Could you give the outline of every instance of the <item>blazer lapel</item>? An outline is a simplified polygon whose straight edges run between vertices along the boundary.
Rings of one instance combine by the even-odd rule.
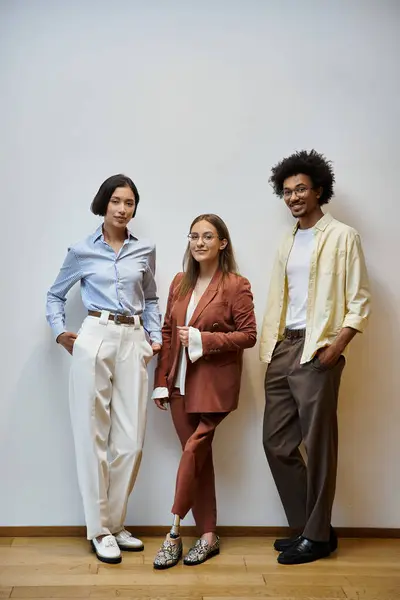
[[[188,326],[193,326],[200,316],[204,310],[213,299],[217,293],[222,277],[222,272],[219,270],[217,270],[205,291],[199,301],[195,309],[191,319]]]
[[[186,319],[187,308],[191,297],[192,291],[190,291],[182,298],[178,298],[174,304],[175,312],[175,326],[184,326]],[[181,345],[179,337],[176,330],[173,334],[173,348],[174,356],[172,366],[170,372],[168,376],[169,386],[172,389],[176,377],[181,349]]]
[[[179,299],[175,306],[176,314],[176,321],[178,326],[185,326],[186,316],[187,310],[193,290],[190,290],[184,297]]]

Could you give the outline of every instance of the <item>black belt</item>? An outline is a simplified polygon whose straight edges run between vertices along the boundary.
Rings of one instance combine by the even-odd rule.
[[[284,337],[288,339],[300,339],[305,337],[306,333],[306,329],[290,329],[286,328],[284,332]]]
[[[116,324],[120,324],[133,325],[135,324],[135,316],[130,316],[118,314],[114,314],[110,313],[108,319],[112,321]],[[97,317],[101,317],[102,313],[101,311],[95,311],[89,310],[88,313],[91,316]],[[141,316],[139,316],[140,324],[143,325],[143,320]]]

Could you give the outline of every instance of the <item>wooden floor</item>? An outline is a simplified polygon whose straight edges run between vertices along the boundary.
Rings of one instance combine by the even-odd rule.
[[[340,540],[340,551],[333,557],[309,565],[281,566],[276,563],[276,555],[271,546],[273,540],[266,538],[222,538],[221,554],[203,565],[195,567],[185,567],[181,564],[167,571],[153,571],[152,561],[162,539],[152,538],[145,539],[145,551],[141,553],[124,553],[122,565],[108,566],[98,562],[83,538],[0,538],[0,598],[72,599],[89,597],[98,600],[117,598],[125,599],[158,599],[183,598],[215,600],[229,597],[276,600],[309,599],[400,600],[400,540]],[[185,539],[187,549],[192,539]]]

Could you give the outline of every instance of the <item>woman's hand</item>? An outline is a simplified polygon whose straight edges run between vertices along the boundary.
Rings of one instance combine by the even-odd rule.
[[[151,345],[153,352],[153,356],[154,356],[160,352],[162,346],[159,343],[153,342]]]
[[[158,398],[154,400],[155,403],[158,408],[165,411],[167,410],[167,408],[166,404],[168,404],[169,400],[168,398]]]
[[[70,332],[64,332],[57,337],[56,341],[61,345],[72,355],[73,351],[73,347],[76,339],[78,337],[76,333]]]
[[[187,347],[189,346],[189,327],[187,326],[177,326],[178,331],[178,335],[182,346]]]

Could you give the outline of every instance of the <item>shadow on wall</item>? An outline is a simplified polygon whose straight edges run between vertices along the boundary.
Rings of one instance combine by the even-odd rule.
[[[379,521],[382,527],[394,527],[399,525],[390,521],[384,522],[384,511],[385,501],[393,506],[393,493],[400,487],[399,473],[389,473],[386,465],[393,463],[393,455],[398,453],[397,426],[400,416],[399,406],[396,397],[400,380],[395,358],[400,352],[398,317],[396,315],[398,302],[388,286],[388,282],[380,280],[369,268],[370,283],[372,298],[372,313],[365,333],[356,337],[351,344],[346,367],[343,374],[338,411],[339,423],[339,458],[337,488],[333,519],[339,526],[368,526],[364,516],[368,514],[371,525]],[[349,212],[350,203],[335,203],[335,217],[358,230],[363,242],[363,229],[357,225],[357,217]],[[363,247],[367,258],[372,249],[367,248],[364,241]]]
[[[21,370],[8,415],[8,425],[1,443],[7,453],[13,456],[13,470],[7,474],[7,488],[8,492],[6,525],[25,525],[20,520],[16,522],[16,515],[24,514],[29,525],[55,524],[60,525],[71,525],[71,511],[76,514],[81,512],[83,524],[83,516],[77,482],[74,453],[68,402],[68,380],[70,357],[62,347],[55,344],[50,329],[46,333],[45,310],[43,306],[43,314],[37,317],[37,330],[43,325],[43,335],[47,340],[38,344]],[[85,315],[77,287],[70,295],[68,303],[68,312],[71,316],[67,328],[76,332]],[[68,505],[70,509],[65,522],[60,514],[59,507]],[[39,522],[32,522],[36,515],[47,516]],[[34,396],[35,406],[31,407]],[[32,419],[33,410],[36,416]]]
[[[357,337],[352,343],[342,382],[338,414],[339,418],[339,452],[338,487],[335,514],[347,526],[358,526],[363,515],[381,515],[385,497],[389,499],[398,487],[394,482],[398,474],[387,472],[386,464],[393,462],[393,454],[398,452],[398,435],[396,422],[399,422],[399,410],[396,404],[396,389],[395,378],[399,379],[395,364],[394,357],[400,353],[400,346],[396,337],[394,324],[395,314],[395,306],[391,302],[390,291],[380,282],[371,279],[371,287],[373,295],[373,314],[366,333]]]
[[[259,350],[258,342],[255,348],[245,352],[240,399],[238,410],[229,415],[218,428],[214,443],[215,468],[218,503],[223,508],[224,520],[219,519],[220,525],[256,526],[285,524],[285,517],[264,452],[262,442],[263,417],[265,404],[264,389],[265,365],[260,364],[258,354]],[[261,506],[252,510],[251,505],[254,497],[261,498]],[[277,523],[276,514],[281,514]]]

